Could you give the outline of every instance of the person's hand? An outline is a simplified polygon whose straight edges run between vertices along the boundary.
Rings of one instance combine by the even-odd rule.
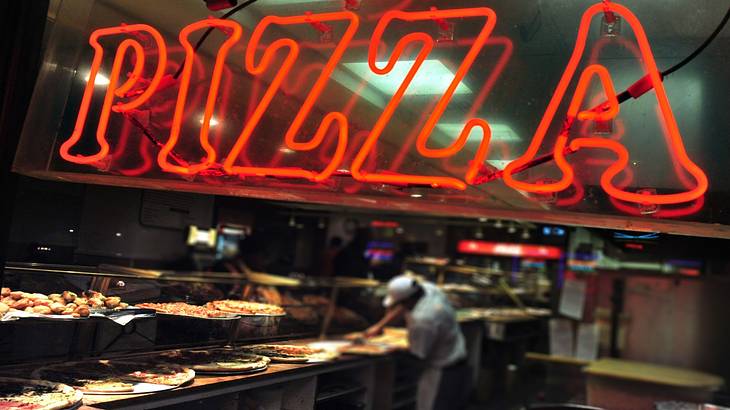
[[[381,326],[375,325],[374,325],[365,330],[364,335],[365,338],[371,338],[379,335],[382,334],[383,330]]]

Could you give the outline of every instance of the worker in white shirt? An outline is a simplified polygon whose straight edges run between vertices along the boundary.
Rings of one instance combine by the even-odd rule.
[[[366,331],[365,336],[370,337],[381,333],[386,325],[404,316],[408,332],[409,348],[410,352],[422,361],[423,367],[418,386],[417,401],[417,410],[458,409],[465,406],[470,384],[470,373],[466,360],[466,351],[465,342],[453,309],[443,292],[432,283],[421,281],[407,275],[399,275],[390,280],[383,304],[388,310],[384,318]]]

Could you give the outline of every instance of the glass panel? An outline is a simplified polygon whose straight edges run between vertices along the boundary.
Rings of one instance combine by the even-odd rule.
[[[15,165],[16,171],[35,176],[93,183],[178,190],[457,215],[481,215],[714,236],[730,236],[725,200],[729,188],[726,173],[728,122],[721,111],[727,103],[728,82],[723,60],[729,37],[722,35],[696,59],[661,82],[656,75],[636,85],[654,66],[663,71],[690,54],[718,24],[725,6],[711,1],[661,8],[651,3],[605,8],[587,1],[494,1],[487,4],[475,1],[262,1],[233,14],[228,21],[209,20],[203,1],[62,1],[51,23],[43,66]],[[610,97],[631,87],[629,94],[644,86],[645,94],[616,106]],[[85,94],[95,55],[99,58],[98,72]],[[86,121],[77,121],[86,99],[89,105]],[[95,32],[102,55],[88,44]],[[127,23],[119,32],[95,31]],[[214,27],[198,49],[194,50],[208,27]],[[485,123],[492,138],[482,144]],[[415,73],[406,89],[404,83],[410,72]]]

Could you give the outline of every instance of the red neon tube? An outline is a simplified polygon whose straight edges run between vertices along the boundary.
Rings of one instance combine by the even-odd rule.
[[[433,129],[448,105],[457,87],[468,71],[489,37],[496,23],[496,14],[490,8],[469,8],[467,9],[439,10],[416,12],[389,11],[382,17],[375,29],[369,46],[368,62],[372,71],[380,75],[388,74],[394,67],[407,47],[420,43],[420,48],[414,63],[396,92],[373,127],[371,134],[353,161],[351,169],[354,179],[365,182],[376,182],[407,185],[412,184],[451,188],[462,190],[474,179],[487,154],[491,132],[486,121],[476,118],[469,119],[457,139],[448,147],[435,149],[427,147],[427,141]],[[428,117],[424,126],[416,138],[416,147],[420,155],[429,158],[442,158],[451,156],[462,150],[473,127],[482,127],[484,137],[465,176],[465,182],[456,178],[422,175],[364,173],[360,169],[373,146],[394,114],[409,85],[434,46],[434,40],[430,35],[421,32],[408,34],[399,40],[385,66],[381,68],[377,66],[378,46],[389,23],[395,19],[403,20],[408,22],[439,19],[460,18],[465,17],[486,17],[485,23],[444,94]]]
[[[540,146],[571,81],[584,51],[591,19],[596,15],[604,12],[604,7],[622,16],[633,29],[648,74],[648,78],[655,91],[669,137],[670,149],[674,151],[677,161],[695,178],[696,186],[681,193],[646,195],[628,192],[618,188],[612,182],[612,178],[621,171],[628,161],[628,153],[624,146],[616,142],[606,142],[600,138],[581,138],[571,143],[571,147],[589,147],[609,149],[618,155],[618,160],[604,172],[601,178],[601,185],[608,195],[627,202],[659,204],[671,204],[689,202],[702,196],[707,190],[708,182],[704,171],[691,161],[687,154],[680,134],[646,35],[639,21],[626,7],[613,3],[595,5],[586,10],[582,17],[574,50],[561,79],[526,153],[506,167],[503,174],[505,184],[515,189],[531,192],[555,192],[566,189],[573,177],[573,171],[562,155],[562,149],[566,144],[567,135],[560,135],[554,149],[556,162],[564,176],[555,184],[542,185],[517,181],[513,178],[512,174],[535,157]],[[584,114],[584,118],[590,119],[591,114]],[[603,117],[600,113],[595,118]]]
[[[267,16],[255,28],[246,50],[245,65],[248,72],[255,75],[260,75],[268,69],[279,49],[288,49],[284,62],[249,119],[223,165],[225,171],[229,174],[302,178],[318,182],[327,179],[339,166],[345,153],[348,134],[348,120],[341,112],[329,112],[323,119],[313,137],[308,141],[296,141],[295,137],[330,78],[332,73],[352,40],[359,26],[358,16],[350,12],[345,11],[331,13],[311,14],[289,17]],[[286,146],[295,151],[310,151],[320,146],[330,126],[335,123],[339,130],[338,141],[333,157],[325,169],[319,172],[295,168],[238,166],[234,165],[240,153],[246,146],[254,130],[298,57],[300,47],[293,39],[280,39],[275,41],[265,50],[260,63],[255,65],[255,53],[265,29],[271,24],[286,25],[317,23],[345,20],[350,22],[341,39],[291,124],[284,138]]]
[[[181,76],[179,90],[169,138],[158,154],[157,160],[158,164],[163,171],[181,174],[196,174],[210,167],[216,161],[216,153],[209,140],[210,121],[213,114],[226,59],[231,48],[240,38],[242,34],[241,26],[234,21],[218,19],[206,19],[191,24],[182,29],[179,34],[179,40],[185,51],[185,59]],[[195,52],[189,38],[192,33],[210,27],[225,29],[228,36],[217,52],[216,59],[212,74],[199,137],[200,145],[206,153],[205,159],[201,162],[184,166],[171,164],[168,160],[170,153],[177,144],[179,139],[192,72],[193,64],[196,57]]]
[[[504,49],[497,62],[494,69],[490,73],[488,78],[482,87],[478,95],[471,105],[471,107],[464,118],[470,118],[475,116],[480,109],[482,109],[496,82],[500,77],[506,65],[511,58],[513,51],[513,43],[508,37],[496,36],[488,39],[485,45],[502,45]],[[451,173],[463,172],[469,165],[461,166],[455,165],[450,162],[455,158],[453,156],[445,159],[443,163],[444,167]],[[511,158],[509,151],[509,145],[505,142],[498,142],[501,149],[502,158]],[[455,41],[457,45],[468,44],[473,44],[474,40],[470,39],[460,40]]]
[[[110,115],[112,111],[122,113],[133,110],[145,103],[156,90],[164,74],[167,61],[167,54],[165,42],[159,32],[151,26],[143,24],[133,24],[95,30],[90,36],[89,43],[94,50],[94,55],[88,78],[72,135],[61,145],[59,153],[64,160],[78,164],[93,164],[108,156],[110,148],[106,135]],[[102,37],[121,34],[130,34],[137,32],[148,33],[153,39],[158,49],[158,63],[154,74],[145,90],[134,99],[113,105],[115,97],[123,96],[140,78],[145,61],[145,55],[142,45],[135,39],[124,39],[117,48],[109,78],[109,82],[101,111],[97,128],[96,137],[99,149],[96,153],[88,156],[71,154],[70,151],[82,137],[95,87],[95,81],[104,58],[104,50],[98,40]],[[135,52],[134,67],[130,76],[121,86],[117,86],[126,54],[130,48]]]

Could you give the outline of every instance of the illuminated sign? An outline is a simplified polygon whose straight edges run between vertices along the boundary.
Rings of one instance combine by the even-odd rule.
[[[561,259],[563,252],[559,247],[527,244],[493,242],[473,240],[460,240],[457,245],[457,249],[459,253],[470,254],[515,257],[526,257],[540,259]]]
[[[158,91],[176,85],[177,93],[168,140],[158,144],[157,165],[165,172],[190,176],[212,171],[222,176],[297,178],[321,184],[335,175],[350,176],[357,182],[463,190],[492,176],[486,164],[491,141],[502,147],[503,161],[511,160],[500,174],[508,187],[527,192],[550,195],[572,189],[572,196],[555,201],[558,206],[576,205],[586,193],[565,153],[581,150],[604,150],[615,154],[615,160],[595,159],[593,164],[605,167],[599,183],[617,209],[632,213],[634,205],[686,204],[681,208],[659,210],[658,216],[682,216],[701,209],[708,182],[705,173],[688,157],[647,38],[638,19],[625,7],[606,1],[587,8],[581,19],[574,50],[525,154],[513,161],[503,144],[520,138],[505,124],[492,124],[475,116],[513,51],[510,39],[491,36],[497,22],[497,14],[487,7],[417,11],[388,10],[378,17],[370,40],[355,40],[361,19],[351,11],[284,16],[266,16],[256,25],[245,47],[244,70],[256,79],[250,95],[247,119],[229,153],[210,143],[209,133],[225,116],[232,72],[226,61],[232,48],[243,40],[243,29],[236,21],[211,18],[192,23],[181,30],[178,39],[185,56],[177,83],[165,73],[168,68],[168,48],[157,29],[141,23],[94,30],[88,41],[95,52],[72,134],[60,146],[59,154],[65,161],[99,167],[113,154],[123,154],[129,134],[129,125],[121,127],[116,149],[111,150],[107,129],[112,112],[130,117]],[[630,192],[625,189],[634,176],[628,165],[630,151],[621,143],[624,132],[612,78],[607,68],[596,63],[596,53],[607,42],[602,40],[590,55],[589,64],[578,74],[578,66],[585,50],[591,19],[601,14],[622,16],[633,31],[639,45],[630,49],[644,65],[648,75],[627,90],[634,98],[653,88],[658,102],[658,114],[674,165],[685,190],[678,193]],[[215,60],[208,81],[203,113],[195,142],[204,155],[194,162],[183,159],[174,151],[188,136],[181,129],[197,96],[189,97],[193,69],[201,64],[189,37],[215,27],[227,36],[215,53]],[[304,76],[318,74],[283,136],[266,135],[267,144],[283,143],[270,164],[252,164],[248,155],[254,131],[262,127],[262,118],[271,108],[273,97],[300,88]],[[478,19],[482,24],[475,38],[447,39],[450,47],[467,46],[467,51],[458,66],[444,63],[431,55],[437,40],[430,34],[418,31],[405,34],[389,47],[386,43],[391,25],[434,21],[442,32],[451,27],[453,19]],[[389,162],[389,169],[378,170],[375,165],[377,145],[405,97],[427,94],[440,95],[424,112],[419,123],[403,141],[400,152]],[[308,46],[330,54],[325,64],[312,64],[293,75],[293,67],[306,43],[286,36],[262,44],[263,34],[292,33],[281,26],[311,25],[322,34],[333,35],[335,21],[347,23],[335,42]],[[561,174],[558,180],[522,181],[514,177],[537,157],[560,106],[569,98],[567,116],[550,152]],[[382,99],[382,110],[370,130],[350,133],[349,118],[356,99],[370,85],[391,97]],[[340,82],[354,93],[339,111],[326,112],[312,136],[301,135],[330,79]],[[95,87],[107,87],[95,130],[98,151],[87,155],[75,154],[85,127]],[[478,55],[489,43],[502,45],[505,50],[485,83],[480,86],[464,82]],[[442,160],[446,175],[416,175],[397,171],[410,148],[423,158]],[[283,154],[315,151],[322,165],[316,169],[278,166]],[[441,121],[454,95],[470,97],[477,94],[464,120]],[[99,73],[106,52],[100,41],[109,37],[119,40],[108,77]],[[599,80],[606,101],[588,109],[582,108],[590,83]],[[140,176],[152,167],[153,154],[140,145],[143,164],[122,170],[123,175]],[[356,46],[368,46],[367,62],[341,62],[345,51]],[[612,120],[617,128],[610,137],[599,138],[591,134],[588,125],[603,126]],[[354,86],[341,78],[336,69],[340,64],[360,79]],[[156,65],[150,78],[141,77],[153,54]],[[415,56],[404,58],[406,50],[415,52]],[[575,125],[579,136],[569,136]],[[569,86],[575,81],[575,88],[569,96]],[[271,80],[264,74],[276,71]]]
[[[374,228],[396,228],[400,227],[400,223],[396,221],[394,221],[374,220],[370,222],[370,226]]]
[[[472,183],[487,155],[491,131],[487,122],[478,118],[469,119],[456,140],[446,147],[440,148],[432,148],[427,146],[428,139],[466,74],[489,37],[496,24],[496,14],[490,8],[473,8],[469,9],[437,10],[418,12],[406,12],[394,10],[385,13],[378,23],[371,39],[368,60],[369,67],[377,75],[387,75],[394,70],[404,50],[410,46],[418,46],[418,54],[403,80],[372,129],[366,141],[352,162],[351,170],[353,178],[361,182],[424,185],[464,190],[467,185]],[[451,177],[420,175],[410,175],[391,172],[385,173],[367,173],[361,171],[361,167],[394,114],[396,109],[417,73],[433,48],[435,42],[431,35],[422,32],[410,33],[399,40],[384,66],[380,67],[377,62],[378,46],[390,22],[396,19],[409,22],[439,19],[465,18],[466,17],[477,17],[485,19],[484,25],[436,106],[431,110],[425,124],[416,138],[416,147],[419,154],[426,158],[443,158],[452,156],[461,150],[465,145],[473,128],[478,127],[482,129],[483,136],[475,157],[465,175],[463,180]]]
[[[646,35],[639,21],[629,9],[614,3],[606,2],[592,6],[582,15],[575,47],[572,55],[527,151],[523,156],[507,165],[503,175],[504,183],[513,188],[527,192],[550,193],[562,191],[570,186],[574,177],[573,169],[567,162],[564,155],[566,148],[574,151],[583,148],[597,148],[611,151],[618,157],[601,176],[600,183],[605,192],[614,199],[641,204],[672,204],[690,202],[704,195],[708,186],[707,176],[687,155],[652,52]],[[582,73],[570,104],[566,120],[553,148],[556,163],[563,177],[557,182],[543,184],[518,181],[513,178],[513,173],[536,157],[558,108],[564,97],[584,51],[591,19],[596,15],[607,11],[621,15],[633,30],[638,43],[643,62],[648,73],[635,89],[628,90],[632,96],[638,96],[648,89],[654,89],[662,113],[661,118],[669,135],[670,150],[680,166],[695,178],[695,187],[683,192],[670,194],[644,194],[628,192],[616,186],[613,182],[614,177],[624,170],[628,164],[629,152],[619,141],[594,137],[577,137],[568,144],[568,132],[575,121],[603,121],[615,118],[618,113],[618,106],[612,82],[606,68],[597,64],[590,65]],[[586,88],[592,75],[598,75],[605,91],[607,102],[591,110],[579,111],[579,106],[585,96]]]
[[[296,137],[318,98],[357,31],[359,23],[359,17],[351,12],[336,12],[288,17],[267,16],[255,28],[246,50],[245,61],[246,70],[251,74],[260,75],[268,69],[279,49],[286,49],[287,53],[283,63],[252,115],[247,122],[232,150],[223,163],[224,170],[230,174],[302,178],[314,181],[322,181],[328,178],[339,166],[345,153],[348,139],[348,119],[341,112],[330,112],[323,119],[313,137],[308,141],[295,141]],[[277,39],[266,48],[259,64],[255,64],[255,53],[265,30],[269,25],[291,25],[320,23],[345,20],[349,23],[347,28],[315,83],[284,137],[286,148],[295,151],[310,151],[322,145],[326,133],[333,124],[338,128],[337,143],[334,155],[327,166],[321,171],[275,167],[240,166],[235,164],[237,158],[248,142],[254,129],[260,121],[284,79],[289,73],[299,54],[299,45],[292,39]]]

